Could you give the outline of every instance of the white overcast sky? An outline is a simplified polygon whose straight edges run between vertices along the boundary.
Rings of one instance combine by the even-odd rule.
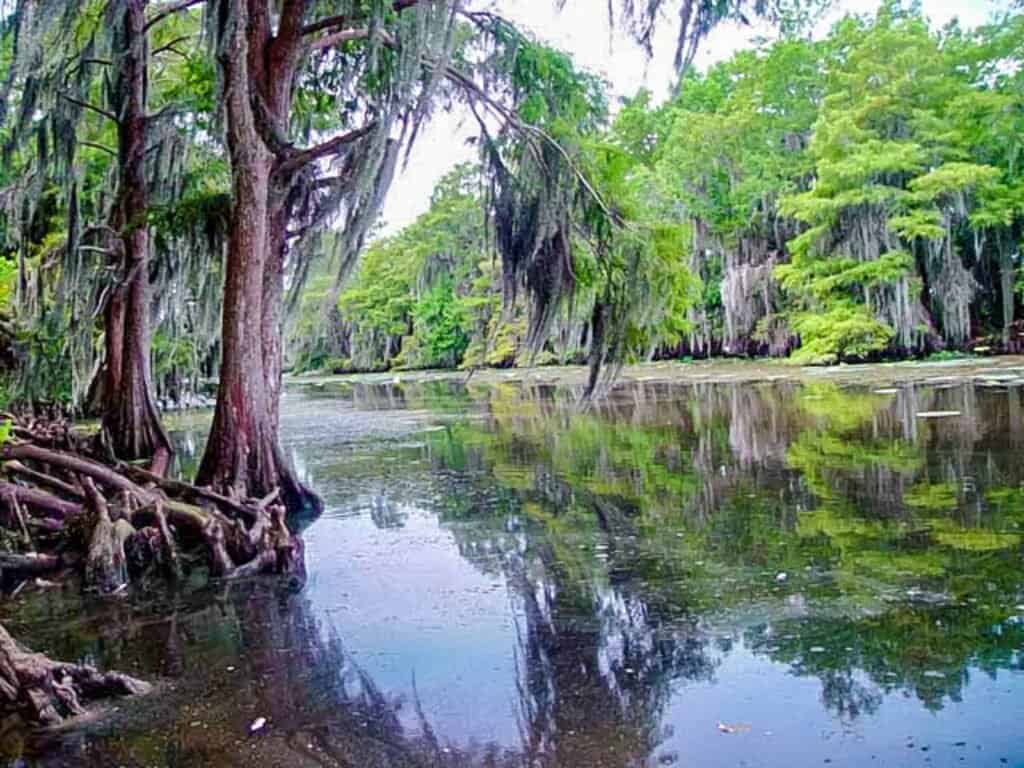
[[[631,95],[641,88],[647,88],[660,98],[666,97],[673,81],[672,64],[676,29],[671,17],[665,20],[653,60],[649,61],[641,50],[620,34],[612,36],[609,29],[606,0],[569,0],[561,12],[556,12],[553,0],[494,0],[496,10],[542,40],[570,53],[578,64],[602,76],[611,83],[615,95]],[[438,113],[424,130],[412,152],[408,165],[392,186],[382,217],[382,233],[390,233],[410,223],[428,207],[431,192],[439,178],[457,163],[475,159],[477,151],[467,146],[466,139],[475,133],[463,115]],[[922,8],[934,25],[941,26],[956,17],[966,26],[982,24],[1006,5],[1006,0],[922,0]],[[735,51],[749,45],[756,34],[764,34],[765,30],[727,26],[715,31],[700,49],[696,65],[704,66],[729,57]],[[836,19],[847,13],[873,13],[880,4],[879,0],[834,0],[833,9],[819,27],[823,34]]]

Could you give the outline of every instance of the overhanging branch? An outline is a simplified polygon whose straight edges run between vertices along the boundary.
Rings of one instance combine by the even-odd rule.
[[[160,8],[146,23],[144,27],[144,31],[148,31],[159,22],[177,13],[206,2],[206,0],[177,0],[177,2],[172,2]]]
[[[620,226],[626,226],[621,217],[609,208],[600,194],[593,186],[559,142],[540,127],[524,122],[514,110],[493,99],[468,77],[451,65],[447,65],[444,70],[444,77],[465,93],[468,98],[480,104],[504,120],[511,128],[519,133],[532,143],[536,142],[550,145],[561,155],[582,187],[609,219]],[[430,70],[436,68],[437,63],[424,58],[423,65]],[[475,115],[480,123],[479,116]]]
[[[346,27],[361,21],[365,21],[365,17],[354,17],[349,14],[342,14],[325,18],[309,24],[302,28],[302,36],[308,36],[324,30],[335,29],[342,27]],[[392,9],[396,12],[400,12],[418,4],[419,0],[395,0],[392,4]]]
[[[278,174],[289,176],[306,166],[322,158],[336,154],[344,149],[349,145],[363,138],[372,132],[376,126],[375,122],[364,127],[333,138],[317,146],[304,150],[296,151],[281,162],[277,169]]]
[[[353,28],[351,29],[344,29],[324,36],[318,39],[311,44],[312,50],[320,50],[342,44],[346,42],[363,39],[369,36],[369,28]]]

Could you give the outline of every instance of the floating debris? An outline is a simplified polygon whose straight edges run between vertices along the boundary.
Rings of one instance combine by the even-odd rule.
[[[960,411],[941,411],[937,410],[935,411],[921,411],[916,414],[916,418],[942,418],[957,417],[962,415]]]
[[[720,721],[717,726],[718,730],[722,733],[729,734],[745,733],[751,731],[751,726],[747,724],[738,724],[730,725]]]
[[[259,717],[250,725],[249,730],[250,734],[254,734],[261,730],[266,726],[267,720],[263,717]]]

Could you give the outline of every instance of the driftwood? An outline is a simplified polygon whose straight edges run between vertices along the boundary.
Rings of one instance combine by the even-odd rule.
[[[81,573],[83,587],[106,596],[123,592],[146,571],[160,570],[174,579],[199,562],[211,578],[241,578],[267,573],[302,574],[302,541],[289,530],[278,491],[260,499],[238,500],[131,465],[107,462],[91,452],[91,444],[78,436],[67,422],[17,421],[13,430],[14,441],[0,448],[0,589],[32,588],[40,575]],[[83,700],[102,696],[141,693],[148,687],[142,682],[114,673],[103,674],[90,667],[62,664],[22,649],[0,625],[0,712],[16,710],[29,720],[46,726],[81,713]]]

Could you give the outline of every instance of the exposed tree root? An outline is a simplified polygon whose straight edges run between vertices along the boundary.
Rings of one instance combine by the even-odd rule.
[[[158,571],[175,579],[199,562],[211,578],[242,578],[266,573],[303,574],[302,541],[289,530],[278,490],[260,499],[235,499],[131,465],[105,463],[89,453],[91,445],[62,424],[17,421],[14,442],[0,448],[0,590],[36,585],[38,577],[57,578],[51,574],[81,572],[84,588],[106,595],[122,592],[147,571]],[[0,711],[16,709],[32,722],[51,724],[81,713],[84,698],[142,692],[146,685],[118,674],[102,674],[91,668],[61,664],[21,649],[0,626]]]
[[[0,709],[18,712],[28,722],[44,726],[60,725],[66,718],[80,715],[85,712],[83,701],[114,696],[141,695],[151,690],[149,684],[122,674],[111,672],[103,673],[90,666],[56,662],[39,653],[33,653],[20,647],[0,624]]]
[[[40,515],[63,521],[73,518],[90,517],[91,527],[85,573],[87,585],[105,593],[121,589],[128,583],[125,546],[145,528],[147,537],[159,543],[151,550],[162,553],[169,566],[178,562],[179,544],[172,539],[177,535],[191,543],[204,542],[211,575],[229,577],[260,572],[286,572],[296,564],[291,552],[297,545],[285,522],[284,508],[277,502],[277,492],[259,500],[239,501],[181,481],[167,479],[141,468],[121,464],[114,468],[84,454],[58,450],[25,441],[4,447],[0,453],[4,472],[49,488],[50,492],[0,480],[0,497],[12,505],[23,505]]]

